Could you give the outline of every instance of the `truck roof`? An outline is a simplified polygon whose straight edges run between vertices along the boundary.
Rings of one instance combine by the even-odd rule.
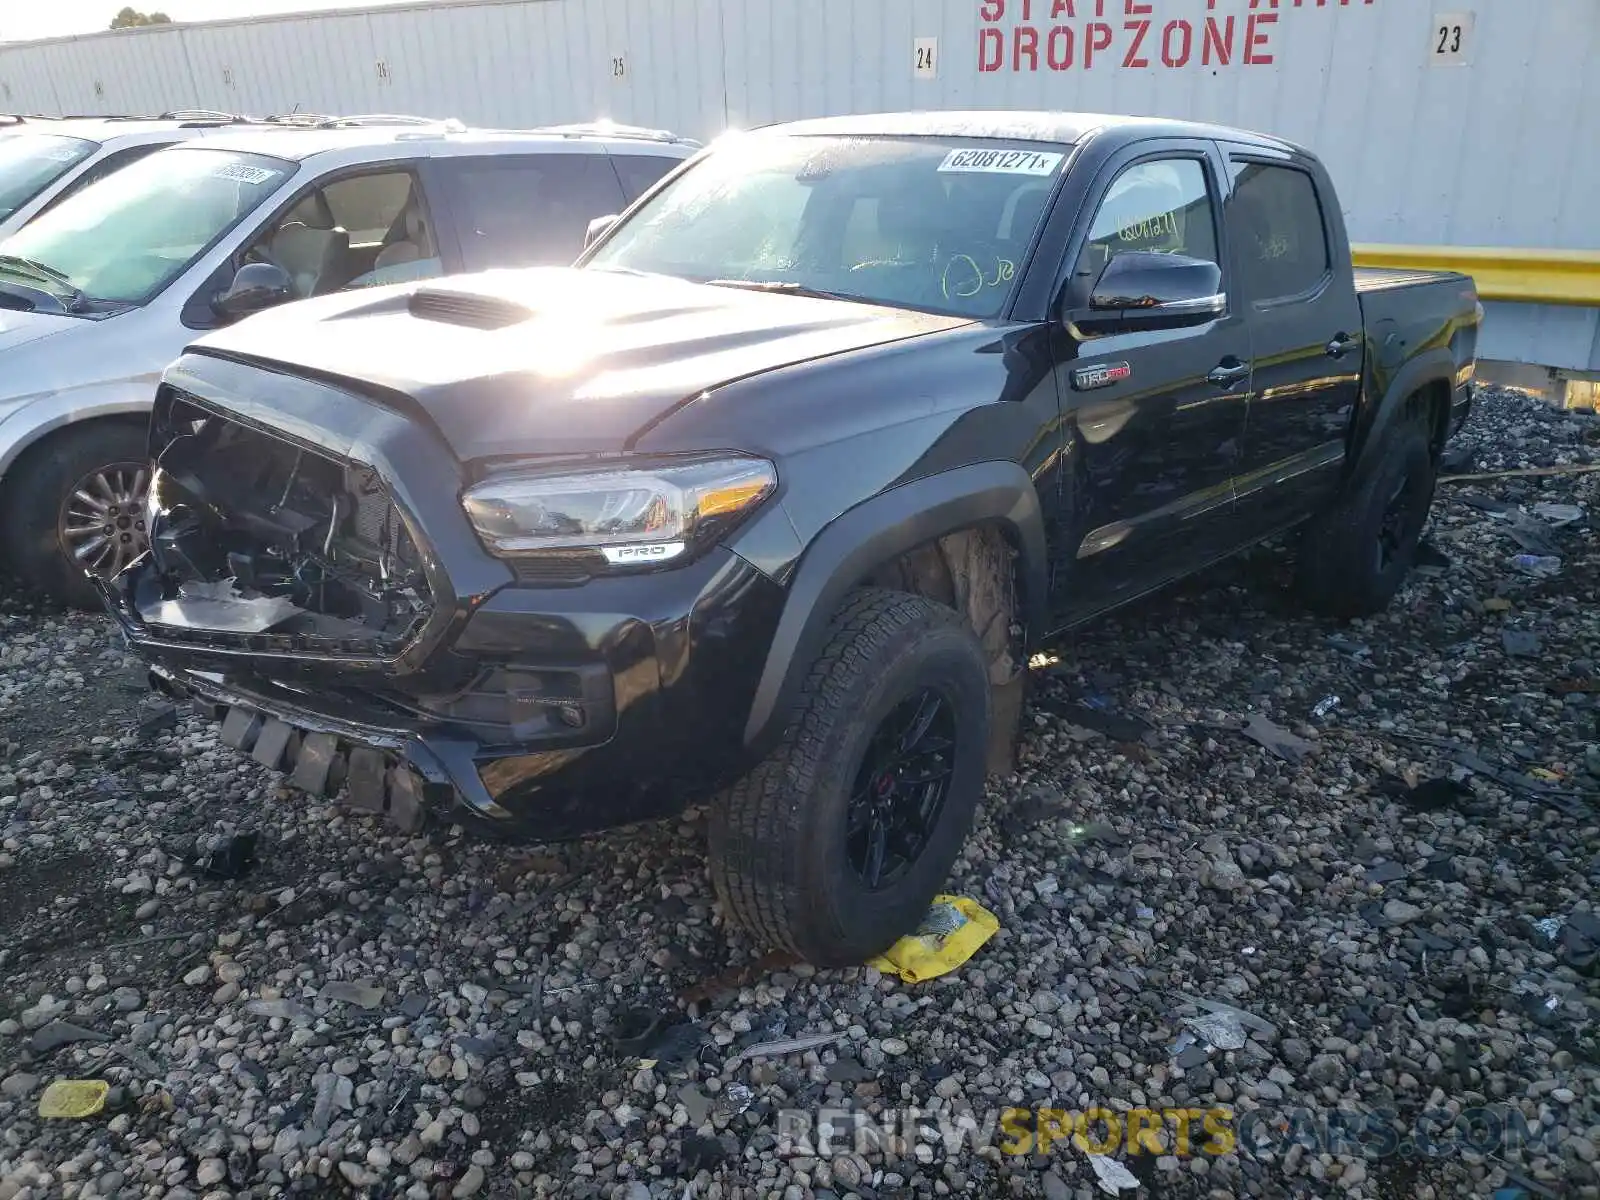
[[[1262,134],[1232,128],[1179,120],[1081,112],[969,110],[965,111],[914,111],[809,119],[763,127],[759,132],[793,135],[967,137],[1074,144],[1091,135],[1111,131],[1126,132],[1142,138],[1163,136],[1240,139],[1282,150],[1296,150],[1290,143]]]

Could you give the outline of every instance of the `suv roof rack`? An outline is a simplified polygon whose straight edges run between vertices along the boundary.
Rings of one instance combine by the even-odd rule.
[[[692,139],[687,139],[668,130],[620,124],[606,120],[591,122],[580,122],[537,127],[534,131],[570,137],[612,137],[671,143],[690,143]]]
[[[443,119],[404,114],[356,114],[339,116],[309,113],[290,113],[268,116],[263,121],[277,124],[315,129],[333,129],[395,126],[421,127],[461,125],[451,119]]]

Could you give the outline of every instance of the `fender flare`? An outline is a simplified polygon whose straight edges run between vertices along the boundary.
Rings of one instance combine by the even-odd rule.
[[[1022,619],[1030,642],[1043,632],[1047,619],[1047,552],[1042,509],[1031,475],[1018,463],[997,461],[969,465],[896,486],[846,511],[823,528],[803,553],[795,570],[752,702],[744,734],[745,747],[760,754],[782,731],[782,723],[808,670],[823,646],[830,621],[848,592],[858,586],[876,567],[915,547],[964,528],[995,523],[1008,535],[1018,553]]]
[[[106,418],[133,417],[148,419],[155,393],[153,382],[148,391],[118,387],[82,389],[46,394],[26,403],[0,421],[0,480],[30,450],[46,437],[64,428]]]
[[[1352,478],[1363,477],[1379,456],[1378,450],[1387,435],[1403,415],[1406,398],[1430,385],[1443,383],[1449,389],[1455,376],[1456,364],[1449,347],[1437,347],[1418,354],[1406,362],[1389,383],[1378,406],[1357,446]]]

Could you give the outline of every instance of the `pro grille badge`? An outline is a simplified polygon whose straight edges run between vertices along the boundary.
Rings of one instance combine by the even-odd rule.
[[[1131,366],[1126,362],[1117,362],[1076,368],[1072,374],[1072,383],[1074,390],[1085,391],[1106,387],[1131,377]]]

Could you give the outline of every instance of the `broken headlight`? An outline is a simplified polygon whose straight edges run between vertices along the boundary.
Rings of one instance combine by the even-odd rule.
[[[506,473],[475,485],[463,494],[463,504],[473,525],[491,552],[505,556],[531,556],[549,552],[597,552],[613,567],[664,564],[683,557],[718,538],[763,502],[777,488],[776,468],[764,459],[740,456],[661,463],[634,468],[560,473]]]

